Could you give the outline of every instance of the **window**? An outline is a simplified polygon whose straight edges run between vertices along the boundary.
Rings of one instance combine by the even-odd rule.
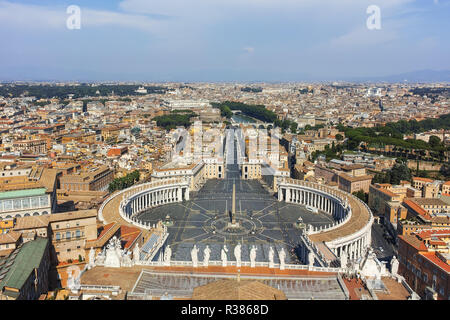
[[[66,239],[70,239],[71,237],[71,232],[67,231],[66,234]]]
[[[56,239],[58,242],[61,238],[61,235],[58,231],[58,233],[56,233]]]
[[[76,230],[76,236],[78,239],[81,235],[81,231],[80,230]]]

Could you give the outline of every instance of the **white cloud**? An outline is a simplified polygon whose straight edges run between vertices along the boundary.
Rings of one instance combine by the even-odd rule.
[[[305,8],[315,8],[320,11],[332,7],[337,7],[346,8],[350,10],[361,6],[373,4],[374,0],[323,0],[319,1],[315,0],[212,0],[157,0],[153,1],[143,0],[123,0],[119,5],[122,9],[130,12],[149,13],[166,15],[171,16],[179,16],[197,12],[199,13],[208,12],[219,11],[225,8],[232,9],[246,8],[259,9],[274,9],[287,8],[289,9],[296,8],[300,9]],[[376,0],[376,4],[385,8],[390,8],[400,6],[416,0]]]
[[[6,1],[0,1],[0,25],[10,28],[30,30],[45,29],[59,29],[64,30],[66,27],[66,21],[69,16],[66,12],[67,7],[57,6],[53,7],[32,5],[19,4]],[[163,21],[152,19],[143,15],[121,13],[109,11],[93,10],[85,8],[81,8],[81,29],[90,27],[109,26],[115,26],[132,28],[152,32],[156,32],[162,29]]]

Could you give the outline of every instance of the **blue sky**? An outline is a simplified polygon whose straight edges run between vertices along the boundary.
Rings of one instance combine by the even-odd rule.
[[[161,81],[280,81],[343,80],[354,77],[374,77],[426,69],[450,70],[450,43],[448,34],[450,29],[450,0],[102,0],[98,1],[76,0],[0,0],[0,38],[2,42],[0,53],[0,80]],[[81,9],[81,30],[68,30],[66,26],[68,5],[78,5]],[[367,30],[366,23],[368,16],[366,10],[369,5],[378,5],[381,10],[381,30]]]

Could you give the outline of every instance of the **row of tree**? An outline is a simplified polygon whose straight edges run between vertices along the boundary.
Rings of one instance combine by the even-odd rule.
[[[246,92],[259,93],[263,91],[264,90],[260,87],[255,88],[249,87],[245,87],[241,88],[242,93],[243,92]]]
[[[108,190],[110,193],[114,192],[118,190],[122,190],[130,187],[140,180],[140,173],[137,169],[131,173],[130,173],[123,177],[114,179],[109,185]]]
[[[179,126],[183,126],[186,128],[190,126],[191,124],[191,118],[198,116],[198,115],[193,112],[189,110],[182,112],[176,110],[169,114],[155,117],[152,120],[156,121],[158,126],[161,127],[165,128],[166,130],[170,130],[175,128]]]
[[[137,85],[104,85],[92,86],[88,84],[83,84],[75,86],[38,85],[17,85],[5,85],[0,87],[0,96],[9,97],[32,96],[38,99],[45,99],[56,98],[63,99],[67,98],[69,94],[73,94],[74,99],[85,97],[98,96],[107,96],[113,94],[119,96],[130,96],[143,95],[135,92],[140,87]],[[165,87],[157,86],[148,86],[150,87],[145,87],[148,93],[155,94],[163,94],[169,90]]]
[[[384,126],[380,126],[372,128],[363,127],[355,128],[346,127],[342,125],[338,125],[338,130],[345,132],[345,135],[348,139],[346,147],[351,150],[355,150],[360,146],[361,142],[366,142],[368,146],[383,147],[386,145],[393,145],[405,149],[428,150],[442,153],[449,150],[440,139],[438,136],[432,136],[428,142],[415,139],[404,139],[404,134],[411,133],[417,133],[434,129],[450,129],[450,114],[441,116],[437,119],[428,119],[421,121],[412,120],[408,121],[402,120],[395,122],[388,123]]]

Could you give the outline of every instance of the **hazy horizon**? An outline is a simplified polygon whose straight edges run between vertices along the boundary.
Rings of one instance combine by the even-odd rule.
[[[156,0],[151,2],[144,0],[60,0],[56,5],[50,0],[0,0],[0,34],[4,44],[0,54],[0,81],[85,82],[309,82],[390,82],[404,81],[400,77],[407,75],[425,82],[448,82],[450,78],[450,44],[448,40],[450,0],[258,0],[191,0]],[[67,7],[75,5],[81,9],[80,20],[82,28],[73,30],[67,29]],[[371,30],[366,26],[370,15],[367,10],[373,4],[380,8],[380,29]]]

